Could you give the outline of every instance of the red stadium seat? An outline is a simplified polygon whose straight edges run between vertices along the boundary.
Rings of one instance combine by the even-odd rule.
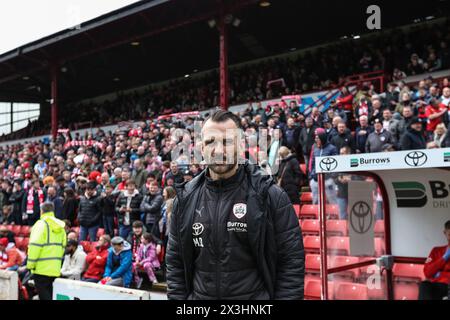
[[[28,238],[24,238],[22,242],[22,247],[20,248],[18,248],[25,252],[27,252],[29,242],[29,238],[27,237]]]
[[[305,299],[310,300],[317,300],[321,299],[321,290],[322,286],[320,278],[316,279],[314,278],[309,280],[306,276],[305,280],[304,293]],[[334,283],[332,282],[328,282],[328,299],[333,299],[334,295]]]
[[[318,219],[318,209],[319,209],[318,205],[304,204],[306,205],[302,205],[300,212],[300,218],[305,219]]]
[[[394,282],[394,299],[397,300],[418,300],[419,292],[419,285],[416,283],[402,283]]]
[[[317,236],[305,236],[304,238],[303,236],[304,248],[306,253],[319,253],[320,251],[320,238]]]
[[[306,164],[300,164],[300,168],[302,172],[306,175],[307,171],[306,173]]]
[[[338,205],[332,204],[327,204],[325,209],[326,213],[327,216],[332,219],[339,219],[339,209]]]
[[[15,236],[14,239],[15,243],[17,248],[20,248],[22,244],[24,238],[19,236]]]
[[[293,206],[296,214],[299,219],[300,217],[300,205],[296,204],[293,205]]]
[[[327,246],[329,250],[333,252],[333,254],[338,255],[349,255],[350,253],[350,245],[349,238],[347,237],[329,237],[327,240]]]
[[[311,204],[312,202],[312,192],[303,192],[301,195],[300,200],[302,204]]]
[[[14,236],[18,236],[20,235],[21,225],[15,225],[13,226],[11,231],[16,235]]]
[[[25,225],[21,227],[20,231],[20,235],[24,237],[29,237],[31,230],[30,226],[25,226]]]
[[[367,288],[368,290],[368,299],[373,300],[386,300],[387,298],[387,293],[385,285],[383,279],[381,282],[381,288]]]
[[[334,268],[341,267],[353,264],[361,262],[359,261],[361,260],[357,257],[345,256],[335,256],[329,258],[329,264],[328,268]],[[333,274],[334,276],[343,277],[349,277],[347,278],[357,279],[360,275],[360,268],[353,268],[355,269],[345,270],[347,271],[338,272]]]
[[[425,280],[425,276],[423,272],[423,270],[424,266],[422,264],[400,263],[395,263],[393,267],[393,270],[394,280],[399,281],[408,281],[419,282]]]
[[[353,283],[341,282],[336,285],[335,295],[335,299],[338,300],[368,300],[368,291],[366,285]]]
[[[376,237],[384,237],[385,233],[384,222],[384,220],[377,220],[374,227],[374,233]]]
[[[14,226],[15,225],[7,225],[6,228],[10,231],[12,231]]]
[[[374,264],[371,265],[365,266],[364,266],[360,268],[361,275],[364,277],[367,277],[374,274],[375,273],[379,273],[379,267]],[[363,262],[368,260],[372,260],[376,258],[377,257],[361,257],[359,262]]]
[[[375,243],[375,253],[377,257],[378,257],[385,254],[385,240],[381,238],[376,238],[374,239]]]
[[[346,220],[327,220],[326,223],[326,227],[327,235],[330,236],[346,236],[348,235],[347,222]]]
[[[320,266],[321,260],[320,255],[316,254],[307,254],[305,257],[305,272],[310,273],[320,273]]]
[[[310,219],[306,219],[302,221],[301,227],[303,235],[315,235],[315,236],[319,235],[320,228],[319,221],[319,220]]]

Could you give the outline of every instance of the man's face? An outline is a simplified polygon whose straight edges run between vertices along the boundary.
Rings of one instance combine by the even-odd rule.
[[[450,88],[447,87],[443,89],[443,93],[444,97],[449,98],[450,96]]]
[[[133,233],[137,236],[141,236],[143,232],[143,229],[141,227],[137,228],[133,227]]]
[[[121,251],[123,246],[123,244],[114,244],[113,246],[113,250],[117,253]]]
[[[420,123],[415,123],[411,125],[411,129],[412,128],[417,131],[421,131],[422,129],[422,124]]]
[[[149,188],[150,193],[153,195],[158,193],[158,189],[159,189],[157,185],[157,184],[152,183]]]
[[[390,120],[392,116],[391,112],[389,110],[385,110],[383,113],[383,118],[386,120]]]
[[[218,174],[224,174],[231,171],[237,164],[238,150],[238,129],[235,123],[229,118],[226,122],[216,122],[209,120],[205,123],[202,129],[202,155],[209,169]]]
[[[128,193],[131,193],[129,194],[133,193],[135,189],[135,185],[131,183],[127,185],[127,189]]]
[[[102,236],[99,238],[98,245],[98,246],[102,247],[103,246],[106,244],[105,238]]]
[[[48,194],[51,198],[52,197],[56,195],[56,191],[55,189],[51,187],[52,188],[48,188]]]
[[[410,108],[404,108],[403,111],[403,117],[408,118],[412,116],[412,112]]]
[[[337,127],[337,129],[339,133],[339,134],[343,134],[345,132],[346,126],[344,123],[339,123]]]
[[[305,120],[305,123],[306,127],[310,128],[311,127],[313,123],[312,119],[308,118]]]
[[[376,122],[374,125],[375,130],[378,132],[380,132],[383,127],[381,123],[380,122]]]
[[[367,118],[363,117],[362,116],[359,120],[361,128],[362,127],[366,127],[368,122]]]
[[[171,171],[175,173],[178,172],[178,165],[175,163],[171,163],[170,167]]]
[[[95,189],[90,189],[89,187],[86,191],[87,195],[90,197],[94,195],[95,191]]]
[[[289,118],[287,122],[287,124],[289,127],[293,127],[295,123],[294,120],[295,119]]]

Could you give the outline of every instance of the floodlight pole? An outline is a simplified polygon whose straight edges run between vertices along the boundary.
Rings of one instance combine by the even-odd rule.
[[[228,34],[227,25],[225,21],[225,15],[223,11],[219,19],[218,30],[219,28],[220,50],[220,107],[224,110],[228,110],[229,104],[229,90],[228,67]]]
[[[51,134],[54,141],[56,140],[58,127],[58,65],[57,63],[53,63],[50,68],[51,78]]]

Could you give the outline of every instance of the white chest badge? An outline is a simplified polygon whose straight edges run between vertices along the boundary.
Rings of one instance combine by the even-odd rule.
[[[236,218],[240,219],[246,215],[247,211],[247,205],[243,203],[238,203],[233,206],[233,214],[234,214]]]

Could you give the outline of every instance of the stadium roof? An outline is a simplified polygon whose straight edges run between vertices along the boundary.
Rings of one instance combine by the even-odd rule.
[[[59,96],[61,104],[80,100],[153,82],[167,80],[191,73],[195,69],[201,71],[219,67],[219,43],[217,30],[206,23],[220,14],[220,0],[143,0],[84,23],[78,28],[64,30],[0,55],[0,101],[44,102],[50,98],[50,65],[54,62],[59,62],[62,72],[59,79]],[[411,23],[417,18],[445,16],[449,13],[449,0],[430,0],[425,3],[411,1],[407,3],[394,1],[363,1],[272,0],[270,7],[261,7],[258,0],[223,0],[226,7],[241,21],[238,27],[230,26],[229,63],[233,64],[286,52],[293,48],[301,48],[339,39],[342,35],[367,33],[366,22],[366,8],[372,4],[379,4],[382,11],[382,27],[386,28]]]

